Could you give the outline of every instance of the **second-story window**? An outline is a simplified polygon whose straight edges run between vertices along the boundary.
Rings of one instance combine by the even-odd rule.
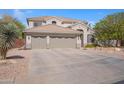
[[[52,24],[56,24],[56,21],[52,21]]]
[[[34,26],[41,26],[42,24],[42,22],[34,22]]]
[[[90,28],[88,26],[87,31],[90,31]]]
[[[79,31],[83,32],[83,30],[81,29],[76,29]]]
[[[43,23],[46,23],[46,21],[43,21]]]

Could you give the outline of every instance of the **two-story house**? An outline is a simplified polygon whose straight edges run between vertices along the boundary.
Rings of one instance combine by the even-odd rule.
[[[88,44],[89,43],[91,43],[91,36],[93,32],[93,30],[89,27],[87,23],[79,20],[68,18],[52,16],[44,16],[40,17],[28,18],[27,21],[29,28],[24,31],[24,32],[26,36],[26,42],[25,47],[28,48],[34,49],[51,48],[79,48]]]

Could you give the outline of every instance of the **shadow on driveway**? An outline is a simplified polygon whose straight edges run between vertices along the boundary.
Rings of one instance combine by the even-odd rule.
[[[25,57],[18,55],[13,55],[15,56],[10,56],[6,58],[8,59],[23,59]]]

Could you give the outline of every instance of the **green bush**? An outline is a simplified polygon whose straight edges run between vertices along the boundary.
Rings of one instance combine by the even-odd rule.
[[[96,44],[88,44],[84,47],[87,48],[92,48],[96,47]]]

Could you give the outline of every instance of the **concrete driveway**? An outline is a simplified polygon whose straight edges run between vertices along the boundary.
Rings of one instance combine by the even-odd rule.
[[[31,58],[30,62],[29,63],[29,68],[27,76],[25,79],[26,80],[16,81],[16,83],[38,83],[61,84],[65,84],[90,83],[92,84],[97,83],[114,83],[121,80],[124,80],[124,59],[119,55],[114,53],[110,53],[98,52],[94,50],[89,50],[71,49],[44,49],[40,50],[30,50]]]

